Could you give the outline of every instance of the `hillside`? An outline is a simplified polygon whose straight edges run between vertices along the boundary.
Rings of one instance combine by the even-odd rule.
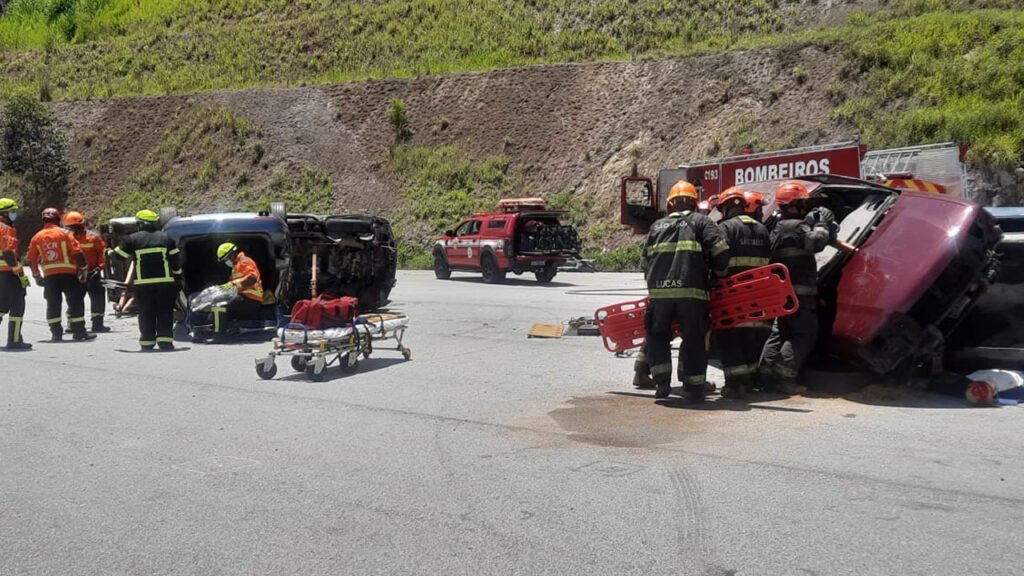
[[[59,101],[50,105],[69,138],[73,170],[68,201],[95,214],[124,214],[142,206],[176,205],[186,210],[257,207],[281,198],[296,210],[367,210],[391,215],[405,239],[404,261],[417,264],[429,239],[459,216],[504,194],[541,194],[567,209],[584,228],[587,244],[610,267],[628,260],[632,240],[617,224],[614,184],[638,156],[642,171],[735,151],[745,143],[765,150],[856,137],[875,147],[952,139],[970,143],[973,165],[1014,168],[1024,152],[1024,16],[1010,0],[933,0],[798,2],[627,2],[623,0],[458,3],[446,0],[364,2],[284,1],[174,2],[13,0],[0,22],[0,66],[7,80],[0,93],[26,93]],[[412,137],[396,146],[387,112],[395,99],[405,102]],[[608,60],[589,64],[550,64],[477,72],[472,71],[567,60]],[[0,188],[18,186],[17,179],[0,178]]]

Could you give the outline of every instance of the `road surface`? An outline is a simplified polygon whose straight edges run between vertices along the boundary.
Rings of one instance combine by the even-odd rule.
[[[643,286],[638,275],[562,274],[551,287],[512,277],[506,285],[492,287],[464,274],[439,282],[427,271],[400,273],[394,306],[413,317],[407,340],[413,359],[381,349],[351,377],[332,369],[324,383],[311,383],[282,363],[276,380],[260,381],[253,363],[270,345],[194,346],[174,353],[138,354],[133,320],[113,320],[115,332],[90,343],[36,344],[35,352],[0,354],[0,575],[218,574],[257,575],[421,574],[854,575],[1021,574],[1019,546],[1024,536],[1024,408],[972,409],[959,400],[907,392],[869,393],[846,398],[756,398],[747,404],[719,399],[697,409],[630,389],[631,361],[606,354],[597,338],[526,339],[533,322],[558,323],[627,297],[596,292]],[[31,289],[27,339],[37,340],[47,335],[40,289]]]

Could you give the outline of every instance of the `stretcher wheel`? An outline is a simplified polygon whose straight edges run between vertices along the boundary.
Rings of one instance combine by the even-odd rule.
[[[256,370],[257,374],[261,379],[265,380],[269,380],[275,377],[277,373],[277,368],[276,363],[271,365],[269,369],[266,369],[263,362],[256,363]]]
[[[307,365],[307,358],[300,356],[293,356],[290,361],[291,366],[294,370],[298,372],[302,372],[306,371]]]
[[[323,368],[317,372],[315,365],[309,365],[307,370],[307,374],[310,380],[314,382],[320,382],[324,381],[325,377]]]
[[[347,354],[341,359],[340,366],[343,373],[352,374],[358,370],[359,360],[358,356],[359,356],[358,352],[352,351]]]
[[[405,360],[410,360],[412,355],[411,349],[410,349],[406,347],[402,347],[401,350],[402,355]]]

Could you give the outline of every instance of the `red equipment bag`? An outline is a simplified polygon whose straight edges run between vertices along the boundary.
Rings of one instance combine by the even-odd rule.
[[[291,322],[301,324],[308,329],[314,330],[346,326],[351,323],[357,314],[358,299],[353,297],[341,297],[337,298],[326,296],[319,296],[310,300],[299,300],[294,304],[291,315]]]
[[[781,264],[770,264],[724,279],[720,286],[711,290],[709,309],[712,330],[726,330],[746,323],[766,321],[796,313],[799,307],[798,298],[793,290],[787,267]],[[620,352],[646,345],[646,330],[644,323],[648,299],[620,303],[598,309],[595,313],[595,321],[601,334],[604,346],[611,352]]]

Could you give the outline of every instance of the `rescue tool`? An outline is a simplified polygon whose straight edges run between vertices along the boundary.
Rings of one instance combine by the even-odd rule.
[[[779,264],[770,264],[724,279],[719,286],[711,290],[709,312],[712,322],[712,330],[726,330],[748,323],[766,321],[796,313],[799,308],[798,299],[792,287],[786,266]],[[594,314],[605,348],[611,352],[617,353],[644,346],[646,342],[646,329],[644,323],[648,299],[644,299],[620,303],[598,309]]]

